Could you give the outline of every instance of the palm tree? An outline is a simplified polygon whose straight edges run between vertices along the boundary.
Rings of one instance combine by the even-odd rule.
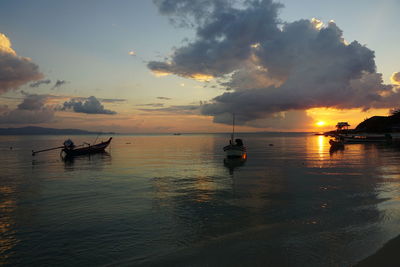
[[[348,128],[350,125],[346,122],[338,122],[336,126],[338,132],[339,131],[344,129],[348,130]]]

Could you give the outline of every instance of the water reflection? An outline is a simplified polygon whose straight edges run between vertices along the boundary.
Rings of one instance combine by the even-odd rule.
[[[10,186],[0,186],[0,240],[0,266],[4,265],[9,264],[8,260],[9,254],[16,245],[18,243],[18,239],[16,237],[15,225],[15,221],[13,217],[16,207],[15,194],[15,189]]]
[[[381,220],[381,211],[377,209],[377,205],[385,200],[380,197],[376,190],[379,180],[374,174],[375,166],[366,167],[357,160],[368,157],[368,154],[355,156],[350,154],[362,154],[361,146],[342,159],[328,157],[328,146],[326,140],[311,137],[303,141],[299,138],[283,140],[284,146],[276,145],[272,148],[267,146],[270,140],[266,139],[249,140],[249,149],[252,153],[252,159],[246,167],[229,179],[210,166],[210,176],[195,175],[192,168],[185,177],[159,177],[153,180],[159,199],[154,202],[166,212],[172,226],[180,229],[179,233],[167,233],[187,250],[171,254],[166,258],[147,258],[150,266],[154,260],[160,265],[178,265],[184,263],[199,265],[207,265],[207,259],[225,265],[231,265],[236,262],[228,255],[241,255],[242,259],[236,261],[250,265],[268,260],[275,265],[282,263],[283,257],[295,265],[303,265],[308,262],[312,265],[350,265],[355,258],[347,252],[352,245],[353,240],[363,240],[365,225],[374,224]],[[234,159],[229,161],[224,160],[224,166],[232,174],[246,162]],[[216,153],[221,149],[217,144],[215,148]],[[215,253],[214,248],[224,248]],[[298,163],[305,160],[305,166]],[[248,244],[254,244],[247,250]],[[354,157],[356,161],[348,161]],[[219,187],[219,183],[225,186]]]
[[[223,162],[225,167],[229,170],[229,174],[232,176],[235,170],[236,169],[244,165],[247,159],[247,157],[243,157],[245,158],[224,158],[224,160]]]
[[[343,153],[344,149],[345,151],[345,146],[332,146],[329,148],[329,152],[331,156],[332,156],[337,153],[339,152]]]
[[[319,158],[320,160],[324,160],[326,153],[326,149],[325,149],[327,145],[326,143],[326,139],[325,136],[318,136],[318,152]]]
[[[0,189],[0,210],[4,216],[0,217],[1,253],[11,257],[10,264],[31,265],[44,265],[54,258],[69,265],[102,264],[119,265],[113,260],[120,259],[134,265],[160,263],[159,266],[205,265],[243,265],[252,266],[267,262],[277,266],[281,263],[293,266],[349,266],[382,244],[388,234],[396,233],[400,188],[399,170],[400,151],[387,147],[368,145],[351,145],[330,155],[328,140],[323,137],[250,135],[244,137],[252,160],[224,160],[222,148],[226,143],[226,136],[199,135],[185,136],[122,136],[114,139],[112,157],[109,153],[80,157],[63,163],[56,153],[36,157],[36,165],[32,168],[30,151],[16,151],[0,155],[0,159],[8,168],[2,170],[9,179],[3,182],[4,189]],[[16,192],[8,188],[17,183]]]
[[[66,171],[73,171],[75,170],[74,166],[78,165],[78,167],[85,166],[89,169],[87,170],[92,170],[101,171],[103,168],[105,164],[110,164],[111,160],[111,154],[105,151],[101,153],[99,153],[86,155],[82,155],[73,157],[65,157],[61,159],[64,163],[64,167]]]

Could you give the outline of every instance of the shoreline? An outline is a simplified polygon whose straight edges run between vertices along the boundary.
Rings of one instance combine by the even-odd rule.
[[[400,234],[398,236],[392,239],[387,242],[379,249],[373,254],[362,260],[353,266],[358,267],[366,267],[379,266],[392,267],[399,266],[399,262],[400,254],[399,256],[400,238]]]

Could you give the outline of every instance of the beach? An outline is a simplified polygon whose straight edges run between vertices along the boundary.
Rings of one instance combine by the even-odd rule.
[[[400,257],[399,253],[400,241],[400,236],[397,236],[388,242],[381,248],[375,253],[365,259],[361,261],[357,264],[354,266],[361,267],[368,267],[381,266],[394,267],[399,266],[399,261]]]

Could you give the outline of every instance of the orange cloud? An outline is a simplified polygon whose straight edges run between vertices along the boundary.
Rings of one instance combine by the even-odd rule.
[[[7,36],[1,33],[0,34],[0,77],[5,77],[0,80],[0,94],[19,87],[31,81],[39,80],[43,78],[43,74],[39,72],[39,67],[35,64],[28,58],[18,56],[16,52],[11,48],[11,42]]]
[[[15,51],[11,48],[11,42],[7,36],[1,33],[0,34],[0,52],[1,52],[9,54],[16,56],[17,55]]]
[[[400,85],[400,72],[396,72],[392,74],[391,78],[391,82],[396,85]]]

